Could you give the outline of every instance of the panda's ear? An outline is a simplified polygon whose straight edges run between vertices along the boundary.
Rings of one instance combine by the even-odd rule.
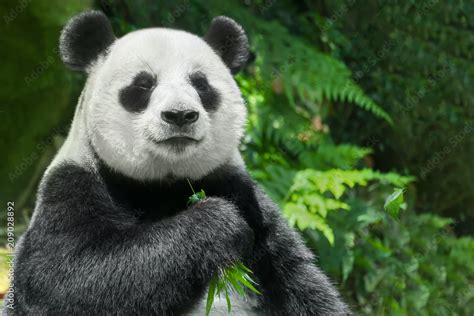
[[[59,46],[61,59],[68,67],[74,70],[79,70],[86,71],[88,67],[94,63],[100,55],[105,54],[110,45],[114,42],[116,38],[112,30],[111,24],[105,14],[99,11],[86,11],[70,19],[67,24],[63,29],[60,36]]]
[[[232,19],[224,16],[218,16],[213,19],[209,29],[204,38],[204,39],[222,59],[224,62],[230,69],[233,74],[237,73],[246,63],[249,55],[249,47],[247,35],[241,26]]]

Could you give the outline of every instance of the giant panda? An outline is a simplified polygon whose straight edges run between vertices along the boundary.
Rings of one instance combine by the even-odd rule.
[[[88,11],[71,18],[60,35],[60,56],[69,68],[85,72],[88,77],[78,103],[69,133],[62,147],[46,171],[39,186],[35,211],[29,226],[17,247],[14,270],[14,306],[5,306],[6,313],[20,315],[204,315],[207,288],[214,272],[240,260],[251,269],[261,295],[249,293],[246,298],[234,295],[231,300],[234,315],[349,315],[350,311],[330,281],[314,264],[315,259],[298,234],[289,228],[276,206],[249,176],[238,149],[246,121],[246,107],[233,76],[246,62],[248,55],[248,40],[241,26],[228,17],[215,17],[203,38],[178,30],[163,28],[141,29],[116,39],[106,15],[97,11]],[[188,181],[198,190],[203,189],[208,197],[189,207],[186,200],[192,194]],[[212,310],[213,314],[227,314],[225,301],[217,300]]]

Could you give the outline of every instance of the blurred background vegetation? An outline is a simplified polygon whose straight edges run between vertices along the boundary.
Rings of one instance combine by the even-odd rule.
[[[2,35],[0,39],[5,57],[1,73],[0,98],[1,135],[0,198],[5,210],[7,201],[15,201],[16,236],[20,235],[31,217],[39,178],[66,135],[85,77],[67,71],[58,59],[57,42],[60,29],[71,16],[87,8],[101,8],[109,17],[118,36],[139,28],[156,26],[178,28],[204,35],[212,16],[228,15],[243,25],[249,36],[254,58],[237,78],[250,112],[247,135],[242,144],[242,151],[250,171],[282,209],[290,224],[301,231],[318,257],[319,264],[333,279],[358,315],[474,315],[474,165],[471,160],[474,155],[474,3],[470,1],[361,1],[218,0],[63,1],[6,0],[0,4]],[[404,194],[396,199],[402,210],[383,205],[395,188],[404,188]],[[2,224],[2,239],[6,233]]]

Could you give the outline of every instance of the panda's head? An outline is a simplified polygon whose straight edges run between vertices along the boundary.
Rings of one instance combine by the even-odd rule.
[[[218,17],[213,20],[207,33],[202,38],[183,31],[163,28],[150,28],[132,32],[118,39],[114,36],[109,21],[103,13],[96,11],[89,11],[72,18],[61,33],[60,50],[62,61],[72,69],[87,72],[88,78],[80,109],[89,141],[96,154],[110,167],[136,179],[161,179],[169,176],[199,178],[219,166],[235,158],[246,120],[246,108],[233,76],[246,62],[248,54],[248,40],[241,26],[228,17]]]

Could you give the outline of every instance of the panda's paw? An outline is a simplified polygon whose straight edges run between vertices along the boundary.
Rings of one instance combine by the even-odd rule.
[[[207,226],[213,239],[213,242],[219,244],[219,250],[228,255],[230,261],[240,259],[248,255],[253,247],[254,233],[244,218],[240,213],[237,207],[231,202],[222,198],[216,197],[211,197],[203,200],[195,205],[195,209],[206,214],[205,218]]]

